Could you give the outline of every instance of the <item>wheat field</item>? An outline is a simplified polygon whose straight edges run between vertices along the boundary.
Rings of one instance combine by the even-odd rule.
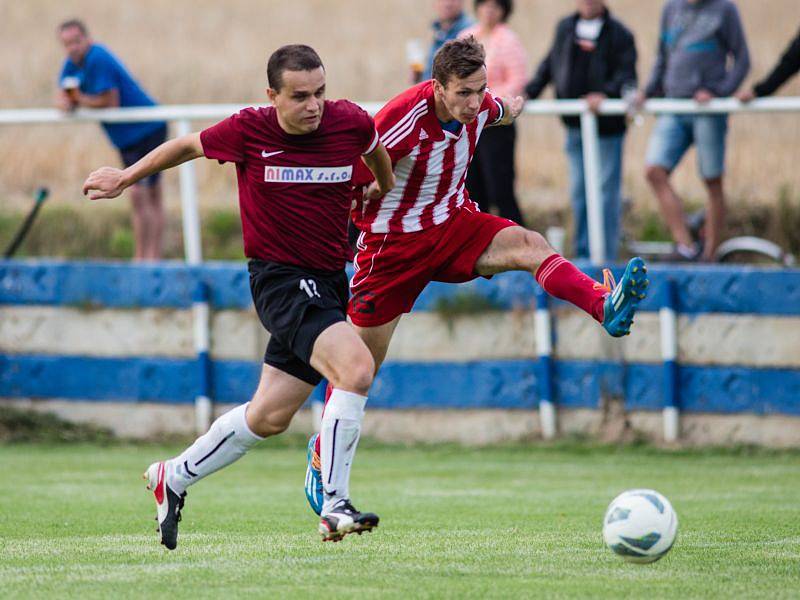
[[[109,46],[124,61],[143,86],[162,103],[250,103],[263,101],[266,57],[283,43],[302,42],[315,46],[327,65],[330,97],[347,97],[359,101],[382,101],[402,90],[407,84],[405,41],[416,36],[427,40],[432,0],[226,0],[140,0],[128,4],[101,0],[0,0],[6,35],[0,36],[0,71],[4,83],[0,108],[49,107],[63,54],[55,35],[56,24],[73,15],[85,19],[96,40]],[[0,204],[20,208],[37,185],[50,185],[58,202],[81,203],[80,184],[91,169],[104,164],[116,164],[116,155],[96,125],[6,127],[0,129]],[[729,188],[734,202],[772,202],[783,184],[800,190],[800,113],[777,116],[740,115],[732,120],[728,158]],[[519,193],[526,208],[567,206],[566,177],[562,127],[555,117],[523,119],[517,156]],[[765,75],[800,24],[799,0],[738,0],[753,54],[751,79]],[[520,35],[528,51],[532,71],[550,44],[556,21],[575,6],[570,0],[517,0],[510,24]],[[646,80],[653,62],[661,0],[609,0],[610,9],[636,33],[639,54],[639,79]],[[648,119],[644,127],[631,130],[626,146],[625,191],[641,206],[654,205],[642,177],[644,152],[652,121]],[[236,204],[234,170],[209,163],[199,164],[201,202],[206,208]],[[702,198],[691,154],[678,171],[678,184],[687,197]],[[171,172],[166,179],[168,206],[178,211],[177,175]],[[785,95],[800,95],[800,77],[782,90]]]

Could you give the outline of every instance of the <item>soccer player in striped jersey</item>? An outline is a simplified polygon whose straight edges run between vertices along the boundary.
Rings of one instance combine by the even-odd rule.
[[[435,55],[432,80],[418,84],[392,99],[375,117],[376,126],[393,164],[397,184],[392,191],[376,200],[374,177],[362,168],[354,177],[356,200],[352,216],[361,233],[357,245],[348,316],[373,355],[377,369],[384,360],[392,335],[403,313],[409,312],[419,294],[430,281],[459,283],[508,271],[520,270],[530,272],[548,293],[580,307],[615,337],[628,335],[639,300],[645,297],[646,269],[641,258],[631,259],[619,284],[614,283],[609,270],[604,270],[605,282],[596,282],[555,252],[541,235],[506,219],[480,212],[465,189],[465,178],[481,133],[487,127],[509,125],[523,110],[523,98],[497,98],[488,92],[484,49],[473,37],[447,42]],[[309,442],[306,494],[313,509],[330,501],[330,487],[316,466],[320,445],[326,446],[326,410],[320,437]]]

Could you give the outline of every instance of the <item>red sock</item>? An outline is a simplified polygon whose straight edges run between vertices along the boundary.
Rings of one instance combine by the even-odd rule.
[[[589,314],[601,324],[604,318],[604,300],[609,290],[582,272],[570,262],[558,254],[553,254],[543,261],[535,273],[536,280],[546,292],[555,297],[567,301],[580,308]]]
[[[332,393],[333,389],[332,385],[328,382],[326,389],[325,396],[324,404],[327,405]],[[314,450],[319,456],[320,452],[320,436],[317,436],[315,443],[315,448]],[[324,405],[322,414],[324,415]]]

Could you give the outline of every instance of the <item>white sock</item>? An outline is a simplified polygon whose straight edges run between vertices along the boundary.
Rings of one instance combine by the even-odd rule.
[[[338,389],[334,389],[325,407],[320,433],[321,467],[324,495],[322,514],[326,515],[341,499],[349,499],[349,481],[351,467],[360,435],[365,405],[368,397]]]
[[[199,438],[179,456],[167,461],[166,468],[167,484],[178,494],[184,492],[186,487],[195,483],[201,479],[234,462],[244,455],[247,451],[264,438],[253,433],[248,426],[245,416],[249,402],[235,408],[216,419],[207,432]]]

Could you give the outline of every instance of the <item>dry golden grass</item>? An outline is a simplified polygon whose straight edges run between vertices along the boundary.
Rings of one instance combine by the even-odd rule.
[[[119,55],[148,90],[163,103],[257,102],[263,98],[265,62],[268,53],[283,43],[304,42],[316,46],[328,68],[330,96],[369,101],[384,100],[406,87],[404,44],[407,37],[427,37],[431,0],[170,0],[139,0],[129,3],[93,0],[0,0],[5,29],[0,44],[3,92],[0,96],[0,108],[49,106],[62,53],[53,31],[58,22],[73,15],[86,19],[96,38]],[[58,201],[81,202],[79,188],[84,176],[97,165],[114,164],[118,158],[95,125],[0,128],[0,196],[3,204],[21,205],[29,191],[41,183],[51,186]],[[738,117],[732,120],[728,166],[731,196],[746,201],[772,201],[780,184],[789,184],[800,190],[800,115]],[[518,154],[520,195],[525,203],[566,205],[566,173],[562,128],[555,118],[528,118],[522,125]],[[760,77],[770,68],[800,23],[799,0],[739,0],[753,55],[753,76]],[[549,45],[556,20],[574,6],[569,0],[519,0],[511,24],[521,36],[529,52],[532,69]],[[637,35],[640,77],[645,80],[652,66],[661,0],[609,0],[610,7]],[[650,122],[642,129],[633,129],[628,139],[625,173],[626,191],[640,202],[652,202],[642,179],[644,153]],[[205,206],[236,203],[233,170],[208,163],[199,167],[202,201]],[[691,155],[679,171],[678,184],[688,196],[701,197]],[[176,174],[166,176],[169,205],[178,209]],[[800,81],[794,81],[782,93],[800,95]]]

